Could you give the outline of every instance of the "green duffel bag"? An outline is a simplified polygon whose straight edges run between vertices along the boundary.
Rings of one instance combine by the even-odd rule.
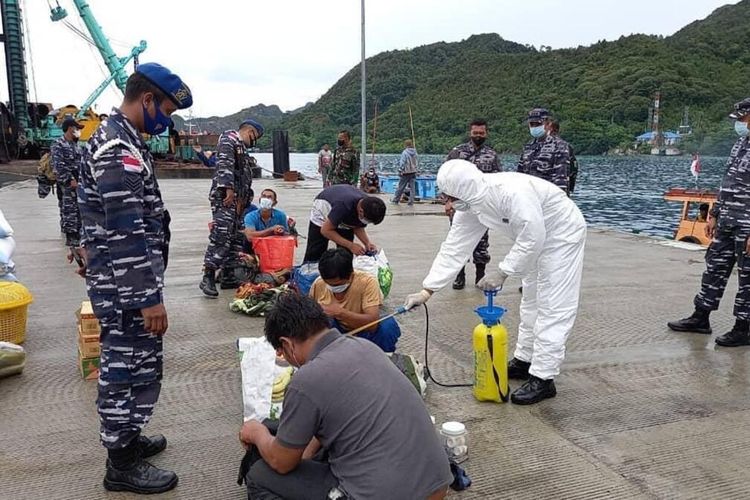
[[[24,350],[22,347],[12,343],[6,342],[0,342],[0,378],[7,377],[13,375],[20,374],[23,370],[25,365],[26,355]]]

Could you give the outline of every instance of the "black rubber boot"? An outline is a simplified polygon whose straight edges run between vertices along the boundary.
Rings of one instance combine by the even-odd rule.
[[[716,338],[715,343],[721,346],[728,347],[733,347],[750,345],[750,335],[748,322],[743,320],[736,320],[735,324],[732,330]]]
[[[204,271],[204,275],[199,287],[207,297],[213,298],[217,298],[219,294],[216,288],[215,277],[215,271],[211,269],[207,269]]]
[[[475,278],[475,287],[479,282],[485,275],[486,268],[486,264],[475,264],[476,271]]]
[[[671,330],[681,332],[691,332],[703,334],[711,334],[712,332],[709,321],[709,312],[701,309],[696,309],[692,315],[686,318],[676,321],[668,322],[667,325]]]
[[[522,361],[514,357],[508,364],[508,379],[527,380],[529,377],[529,373],[530,363],[528,362]]]
[[[462,268],[461,270],[456,277],[453,283],[452,288],[455,290],[461,290],[465,288],[465,283],[466,279],[465,274],[465,268]]]
[[[520,405],[529,405],[537,403],[547,398],[552,398],[556,396],[556,388],[552,379],[546,380],[530,375],[528,381],[518,389],[511,394],[511,399],[512,403]]]
[[[108,450],[108,457],[103,485],[108,491],[128,491],[143,494],[161,493],[172,489],[177,485],[178,479],[174,472],[157,468],[139,456],[141,451],[139,442],[133,442],[124,448],[116,450]]]
[[[148,437],[140,435],[137,442],[140,449],[140,457],[147,458],[153,456],[164,450],[167,446],[167,440],[163,435],[159,434]]]

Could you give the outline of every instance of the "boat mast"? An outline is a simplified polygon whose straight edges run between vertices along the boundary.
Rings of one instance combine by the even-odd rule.
[[[657,91],[655,95],[654,105],[653,126],[653,144],[656,149],[661,151],[663,144],[663,137],[660,128],[659,117],[660,119],[660,91]]]

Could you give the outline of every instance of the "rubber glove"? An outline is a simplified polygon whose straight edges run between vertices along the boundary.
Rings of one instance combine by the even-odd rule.
[[[477,283],[477,287],[485,291],[488,291],[501,289],[504,283],[508,276],[504,273],[498,269],[494,269],[487,271],[486,275]]]
[[[432,292],[423,289],[420,292],[408,295],[405,300],[404,307],[407,311],[413,308],[424,304],[428,301],[432,294]]]

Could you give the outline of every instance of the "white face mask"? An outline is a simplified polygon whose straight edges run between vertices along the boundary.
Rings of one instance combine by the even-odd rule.
[[[462,200],[454,200],[452,203],[452,207],[457,211],[463,212],[468,211],[469,211],[470,207],[470,205],[466,202]]]
[[[368,219],[360,218],[360,222],[364,225],[366,225],[370,224],[370,221],[366,220]]]
[[[734,125],[735,130],[738,135],[742,137],[747,136],[749,132],[748,125],[748,123],[737,120]]]
[[[282,351],[284,354],[284,356],[289,363],[293,366],[297,368],[301,367],[301,365],[298,361],[295,354],[293,349],[291,349],[291,342],[289,343],[290,349],[289,348],[290,354],[291,359],[287,358],[286,353],[286,352],[282,347]]]
[[[73,136],[76,138],[80,138],[81,134],[81,131],[79,129],[75,129],[73,132]]]
[[[331,292],[335,294],[339,294],[343,293],[349,288],[350,284],[351,283],[346,283],[344,284],[335,286],[327,285],[328,288]]]
[[[261,198],[259,201],[260,208],[263,209],[267,210],[272,208],[273,204],[273,200],[269,198]]]

